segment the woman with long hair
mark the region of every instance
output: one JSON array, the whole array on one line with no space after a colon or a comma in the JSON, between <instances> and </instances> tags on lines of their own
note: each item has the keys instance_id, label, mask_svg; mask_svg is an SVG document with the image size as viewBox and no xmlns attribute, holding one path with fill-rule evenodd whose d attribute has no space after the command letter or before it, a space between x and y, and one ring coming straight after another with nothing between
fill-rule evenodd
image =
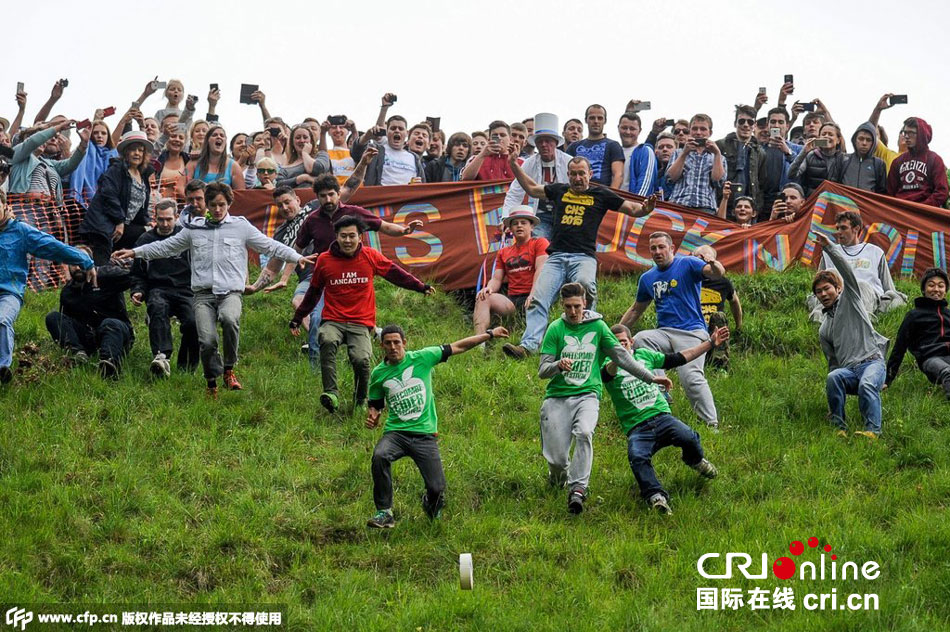
<instances>
[{"instance_id":1,"label":"woman with long hair","mask_svg":"<svg viewBox=\"0 0 950 632\"><path fill-rule=\"evenodd\" d=\"M188 181L188 154L184 153L185 133L182 127L172 130L168 137L164 151L158 157L155 163L155 169L159 184L160 196L164 198L173 198L182 203L185 196L185 186Z\"/></svg>"},{"instance_id":2,"label":"woman with long hair","mask_svg":"<svg viewBox=\"0 0 950 632\"><path fill-rule=\"evenodd\" d=\"M90 142L82 161L76 169L70 174L69 181L70 195L85 208L96 192L98 180L108 167L112 159L118 156L108 124L101 120L96 120L92 125L90 131Z\"/></svg>"},{"instance_id":3,"label":"woman with long hair","mask_svg":"<svg viewBox=\"0 0 950 632\"><path fill-rule=\"evenodd\" d=\"M280 166L276 186L289 186L293 188L309 187L318 175L331 170L329 155L326 151L317 151L317 140L313 130L304 125L297 125L291 129L290 140L285 149L285 164Z\"/></svg>"},{"instance_id":4,"label":"woman with long hair","mask_svg":"<svg viewBox=\"0 0 950 632\"><path fill-rule=\"evenodd\" d=\"M807 198L825 180L838 181L843 170L844 159L846 155L844 138L838 125L832 122L826 122L820 127L818 138L811 138L806 141L802 150L790 166L789 171L789 177L798 181L803 188Z\"/></svg>"},{"instance_id":5,"label":"woman with long hair","mask_svg":"<svg viewBox=\"0 0 950 632\"><path fill-rule=\"evenodd\" d=\"M209 129L200 153L193 163L188 166L188 179L197 179L207 183L216 182L221 182L229 185L232 189L241 190L245 189L244 175L238 163L228 156L227 136L223 127L215 125Z\"/></svg>"}]
</instances>

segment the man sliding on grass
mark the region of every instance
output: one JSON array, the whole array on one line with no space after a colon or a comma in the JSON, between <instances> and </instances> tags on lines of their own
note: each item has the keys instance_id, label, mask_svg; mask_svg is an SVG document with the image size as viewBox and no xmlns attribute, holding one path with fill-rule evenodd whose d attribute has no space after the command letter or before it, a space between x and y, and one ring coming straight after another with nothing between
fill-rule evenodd
<instances>
[{"instance_id":1,"label":"man sliding on grass","mask_svg":"<svg viewBox=\"0 0 950 632\"><path fill-rule=\"evenodd\" d=\"M658 387L639 380L611 361L606 361L600 372L607 391L610 395L621 427L628 439L628 458L642 496L651 507L666 515L672 513L668 502L669 496L658 480L651 459L660 449L672 445L681 448L683 462L707 478L716 478L717 470L704 456L698 433L672 415L669 404ZM610 328L622 346L649 369L673 369L715 349L729 339L729 331L725 326L715 329L708 340L684 351L665 354L642 346L633 351L633 341L630 330L621 323Z\"/></svg>"},{"instance_id":2,"label":"man sliding on grass","mask_svg":"<svg viewBox=\"0 0 950 632\"><path fill-rule=\"evenodd\" d=\"M438 518L444 505L445 479L437 442L437 417L431 380L432 369L453 355L460 354L494 338L508 338L509 332L501 326L447 345L435 346L407 352L405 332L397 325L388 325L381 331L381 342L384 352L384 360L372 372L369 389L369 407L366 427L372 429L379 426L382 408L389 407L389 415L385 422L383 435L375 447L372 458L373 494L377 512L366 524L372 528L392 528L395 524L392 508L391 464L405 456L411 457L419 469L425 485L422 501L423 511L432 519Z\"/></svg>"},{"instance_id":3,"label":"man sliding on grass","mask_svg":"<svg viewBox=\"0 0 950 632\"><path fill-rule=\"evenodd\" d=\"M573 282L561 286L560 293L564 314L547 328L541 348L539 378L550 379L541 409L541 427L542 453L548 463L550 484L555 487L569 486L568 511L577 515L583 511L592 465L592 436L597 423L602 385L600 370L605 358L609 357L636 378L669 389L672 385L668 378L654 375L627 353L598 313L587 310L586 289L581 283ZM574 459L570 458L571 441L575 442Z\"/></svg>"}]
</instances>

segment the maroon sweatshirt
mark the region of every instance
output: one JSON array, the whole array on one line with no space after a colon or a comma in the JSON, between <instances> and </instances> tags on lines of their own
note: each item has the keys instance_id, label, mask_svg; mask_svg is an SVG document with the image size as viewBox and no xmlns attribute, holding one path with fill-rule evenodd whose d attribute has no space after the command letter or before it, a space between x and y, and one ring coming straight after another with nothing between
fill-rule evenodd
<instances>
[{"instance_id":1,"label":"maroon sweatshirt","mask_svg":"<svg viewBox=\"0 0 950 632\"><path fill-rule=\"evenodd\" d=\"M948 197L948 188L947 171L943 161L939 155L929 149L929 143L932 138L932 129L928 123L921 118L917 118L917 138L915 148L898 156L889 167L887 179L887 188L888 194L897 198L942 208Z\"/></svg>"}]
</instances>

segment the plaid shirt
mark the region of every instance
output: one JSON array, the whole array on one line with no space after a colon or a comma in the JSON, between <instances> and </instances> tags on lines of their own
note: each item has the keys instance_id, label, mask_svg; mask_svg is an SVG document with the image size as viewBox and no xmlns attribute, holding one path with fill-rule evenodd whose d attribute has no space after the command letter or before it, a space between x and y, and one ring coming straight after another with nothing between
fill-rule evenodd
<instances>
[{"instance_id":1,"label":"plaid shirt","mask_svg":"<svg viewBox=\"0 0 950 632\"><path fill-rule=\"evenodd\" d=\"M686 157L682 173L679 179L675 181L670 201L691 208L716 210L717 206L716 193L711 175L712 173L714 154L708 150L701 153L692 152ZM727 164L725 156L720 155L723 172L723 176L718 182L719 187L724 183L727 171ZM669 166L677 160L684 150L678 148L670 159Z\"/></svg>"}]
</instances>

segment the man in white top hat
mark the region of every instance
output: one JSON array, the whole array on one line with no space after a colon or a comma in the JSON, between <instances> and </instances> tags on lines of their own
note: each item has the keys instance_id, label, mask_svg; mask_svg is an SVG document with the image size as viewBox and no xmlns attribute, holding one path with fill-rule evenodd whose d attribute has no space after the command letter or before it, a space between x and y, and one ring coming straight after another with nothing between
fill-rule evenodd
<instances>
[{"instance_id":1,"label":"man in white top hat","mask_svg":"<svg viewBox=\"0 0 950 632\"><path fill-rule=\"evenodd\" d=\"M537 152L528 157L521 167L533 181L542 185L556 183L568 184L567 166L572 156L556 148L565 141L558 133L558 118L554 113L539 113L534 117L535 127L534 133L528 138L528 144L537 148ZM533 236L550 239L552 233L554 202L528 196L527 203L533 209L538 222L533 231ZM526 192L517 179L512 182L506 195L502 216L507 217L514 208L525 203Z\"/></svg>"},{"instance_id":2,"label":"man in white top hat","mask_svg":"<svg viewBox=\"0 0 950 632\"><path fill-rule=\"evenodd\" d=\"M529 205L518 205L503 220L505 229L513 235L515 243L500 250L496 257L491 278L476 296L473 320L476 334L486 333L492 314L504 317L523 311L530 302L535 281L548 257L546 250L550 244L546 238L532 236L532 230L540 223L533 210ZM500 292L507 283L507 294Z\"/></svg>"}]
</instances>

